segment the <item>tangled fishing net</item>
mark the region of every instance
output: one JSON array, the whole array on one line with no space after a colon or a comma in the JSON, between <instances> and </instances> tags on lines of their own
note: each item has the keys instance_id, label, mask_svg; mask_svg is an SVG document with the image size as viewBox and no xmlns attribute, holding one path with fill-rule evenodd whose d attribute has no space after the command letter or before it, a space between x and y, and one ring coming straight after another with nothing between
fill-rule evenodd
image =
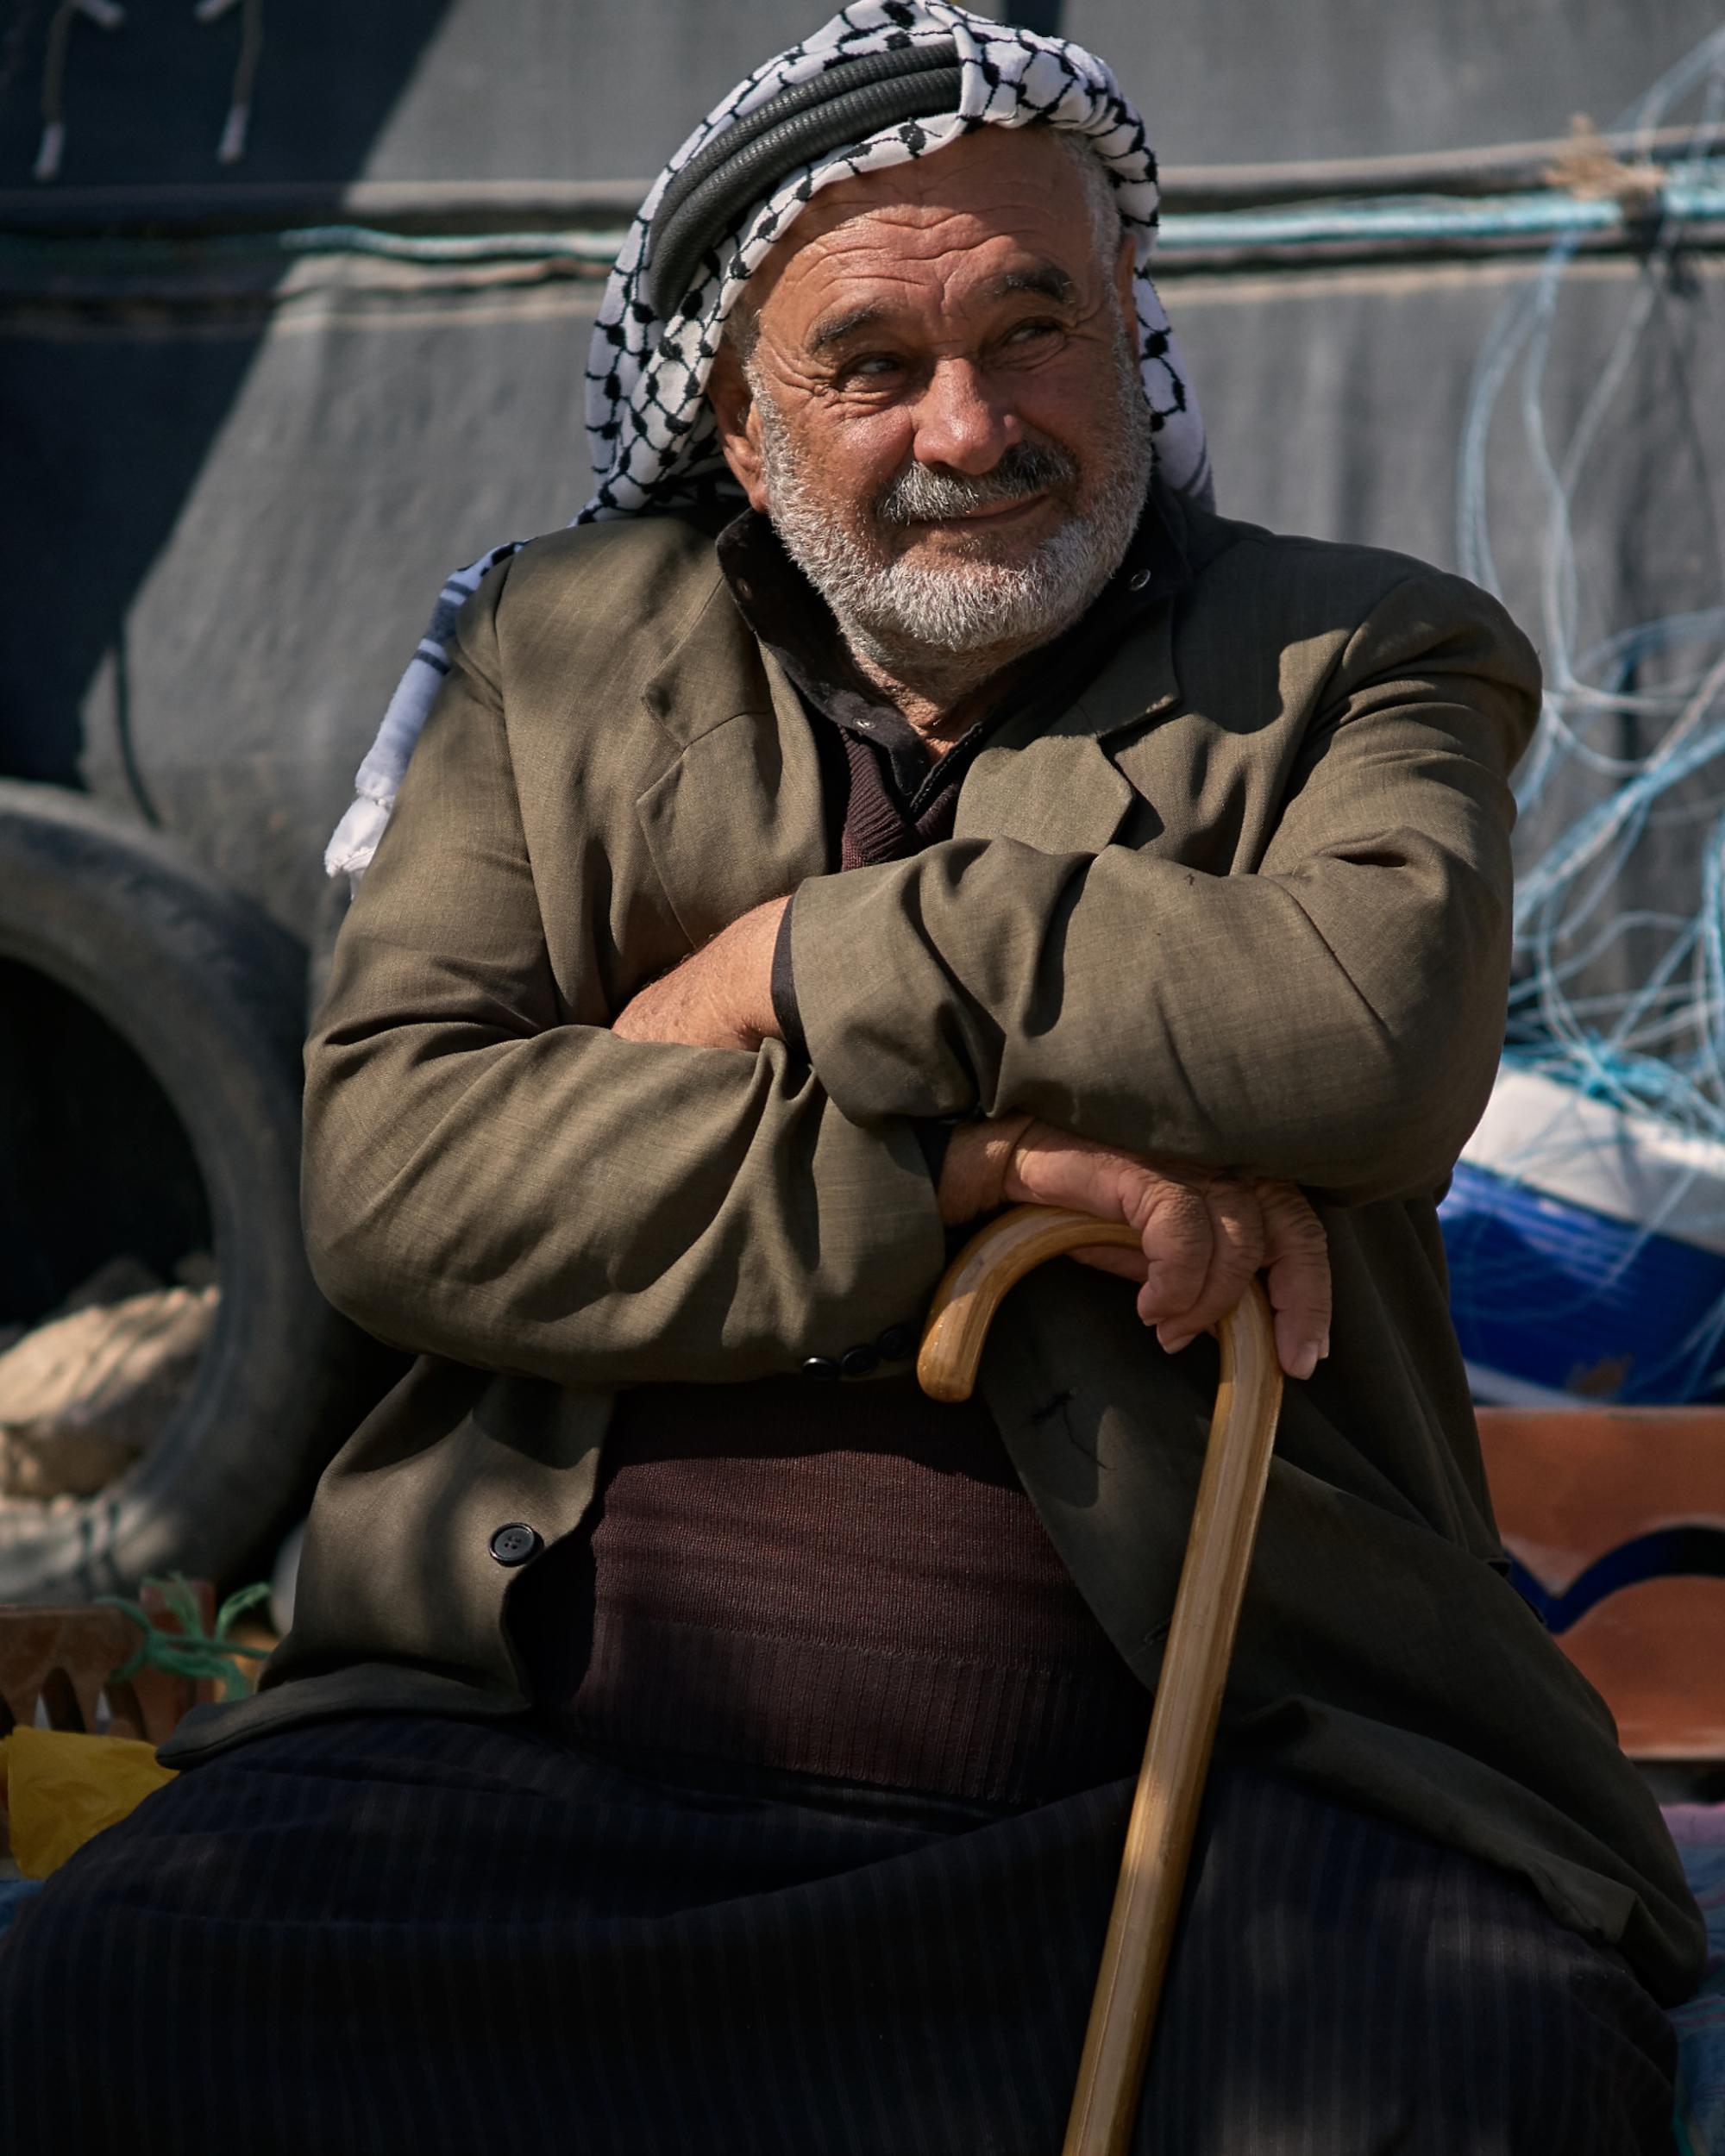
<instances>
[{"instance_id":1,"label":"tangled fishing net","mask_svg":"<svg viewBox=\"0 0 1725 2156\"><path fill-rule=\"evenodd\" d=\"M1519 775L1515 958L1501 1105L1525 1071L1570 1089L1518 1156L1490 1162L1521 1188L1469 1191L1465 1163L1450 1239L1458 1327L1525 1356L1534 1334L1582 1342L1596 1326L1603 1342L1596 1369L1578 1359L1562 1387L1622 1397L1692 1399L1725 1386L1725 1293L1678 1245L1725 1255L1725 555L1715 411L1689 374L1704 334L1709 287L1682 212L1686 193L1725 177L1725 29L1660 77L1611 127L1613 154L1596 158L1590 184L1615 191L1640 246L1631 273L1565 236L1498 313L1477 364L1458 460L1459 561L1465 573L1509 601L1541 643L1547 686L1540 725ZM1590 1147L1606 1200L1589 1212ZM1539 505L1531 559L1525 529L1529 500ZM1540 1200L1555 1188L1578 1211ZM1596 324L1616 309L1603 343Z\"/></svg>"},{"instance_id":2,"label":"tangled fishing net","mask_svg":"<svg viewBox=\"0 0 1725 2156\"><path fill-rule=\"evenodd\" d=\"M1667 208L1674 183L1720 176L1725 149L1725 31L1719 31L1660 78L1611 128L1646 147L1620 158L1622 186L1643 191L1645 248L1612 342L1591 368L1590 386L1560 439L1550 360L1568 325L1565 294L1590 267L1576 237L1552 247L1534 281L1502 310L1478 360L1459 458L1459 561L1465 574L1503 596L1494 545L1495 476L1510 461L1531 474L1545 505L1536 620L1548 685L1541 724L1517 780L1521 817L1509 1052L1628 1111L1650 1111L1683 1131L1725 1142L1725 561L1693 389L1684 378L1684 311L1695 293L1682 217ZM1630 506L1630 525L1596 514L1599 499Z\"/></svg>"}]
</instances>

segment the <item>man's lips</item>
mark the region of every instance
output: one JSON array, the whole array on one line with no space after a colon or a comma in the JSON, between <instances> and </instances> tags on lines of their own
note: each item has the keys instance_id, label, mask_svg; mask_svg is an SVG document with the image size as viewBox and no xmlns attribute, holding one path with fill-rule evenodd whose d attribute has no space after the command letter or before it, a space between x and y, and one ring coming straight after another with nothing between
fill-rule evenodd
<instances>
[{"instance_id":1,"label":"man's lips","mask_svg":"<svg viewBox=\"0 0 1725 2156\"><path fill-rule=\"evenodd\" d=\"M1049 497L1041 491L1031 495L1014 497L1006 501L986 504L944 517L916 520L913 528L925 530L961 528L982 523L996 523L1023 517L1044 505Z\"/></svg>"}]
</instances>

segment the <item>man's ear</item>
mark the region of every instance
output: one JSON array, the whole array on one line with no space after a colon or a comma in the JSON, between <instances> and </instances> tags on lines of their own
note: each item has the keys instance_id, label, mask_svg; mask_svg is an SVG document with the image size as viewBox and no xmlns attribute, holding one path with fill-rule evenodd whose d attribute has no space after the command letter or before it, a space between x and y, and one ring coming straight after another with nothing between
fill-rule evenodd
<instances>
[{"instance_id":1,"label":"man's ear","mask_svg":"<svg viewBox=\"0 0 1725 2156\"><path fill-rule=\"evenodd\" d=\"M1113 271L1116 296L1130 348L1135 359L1140 358L1140 332L1135 291L1136 242L1132 233L1123 231Z\"/></svg>"},{"instance_id":2,"label":"man's ear","mask_svg":"<svg viewBox=\"0 0 1725 2156\"><path fill-rule=\"evenodd\" d=\"M706 394L715 417L719 445L730 469L743 490L753 509L764 513L768 504L759 443L759 419L742 364L730 339L721 341L709 374Z\"/></svg>"}]
</instances>

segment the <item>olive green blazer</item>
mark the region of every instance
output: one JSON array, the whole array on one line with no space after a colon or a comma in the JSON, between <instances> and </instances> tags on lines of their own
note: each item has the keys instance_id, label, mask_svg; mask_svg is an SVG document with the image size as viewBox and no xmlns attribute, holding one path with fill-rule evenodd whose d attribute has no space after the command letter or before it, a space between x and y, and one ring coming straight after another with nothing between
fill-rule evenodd
<instances>
[{"instance_id":1,"label":"olive green blazer","mask_svg":"<svg viewBox=\"0 0 1725 2156\"><path fill-rule=\"evenodd\" d=\"M1009 723L964 777L953 838L903 862L829 874L815 743L794 692L744 628L698 522L624 519L536 541L490 577L461 617L452 668L341 939L308 1062L304 1214L316 1274L338 1307L423 1358L329 1466L311 1512L294 1623L255 1700L196 1715L165 1752L176 1764L312 1714L393 1709L506 1714L525 1704L493 1532L520 1522L548 1545L577 1527L591 1499L614 1388L645 1382L746 1380L835 1355L917 1317L944 1265L944 1237L913 1119L1026 1110L1098 1140L1242 1168L1306 1186L1327 1225L1336 1294L1332 1355L1308 1384L1290 1385L1224 1720L1226 1745L1523 1876L1563 1921L1626 1953L1663 2000L1684 1996L1701 1970L1702 1928L1655 1806L1618 1751L1608 1713L1506 1581L1448 1307L1434 1201L1492 1084L1507 987L1511 769L1536 713L1536 661L1500 608L1471 586L1394 555L1294 539L1189 511L1190 586L1148 616L1053 724ZM1082 1593L1144 1683L1155 1684L1215 1378L1209 1342L1169 1358L1137 1321L1126 1284L1060 1261L1015 1289L986 1355L982 1388L1018 1471ZM630 994L756 903L794 889L793 959L810 1058L627 1043L606 1026Z\"/></svg>"}]
</instances>

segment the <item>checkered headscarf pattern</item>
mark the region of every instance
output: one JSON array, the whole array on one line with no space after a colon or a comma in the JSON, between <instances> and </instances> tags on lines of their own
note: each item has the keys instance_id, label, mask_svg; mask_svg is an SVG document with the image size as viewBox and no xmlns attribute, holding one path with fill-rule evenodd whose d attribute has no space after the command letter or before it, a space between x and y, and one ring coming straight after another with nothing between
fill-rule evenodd
<instances>
[{"instance_id":1,"label":"checkered headscarf pattern","mask_svg":"<svg viewBox=\"0 0 1725 2156\"><path fill-rule=\"evenodd\" d=\"M769 60L739 84L687 138L655 184L626 237L600 308L586 371L586 422L597 485L575 523L689 507L736 492L723 463L705 385L731 309L754 270L814 194L831 183L925 156L979 126L1047 124L1082 133L1113 179L1123 227L1135 236L1143 384L1156 432L1158 473L1176 491L1208 499L1211 479L1202 423L1147 267L1159 216L1157 167L1141 120L1104 64L1076 44L997 22L943 0L854 0L812 35ZM648 289L649 239L655 212L676 172L721 132L787 90L868 54L938 40L956 46L963 81L956 112L896 123L792 175L702 259L699 277L669 323L657 316ZM511 542L453 574L357 777L357 798L325 852L328 871L358 876L369 862L446 664L444 637L455 609L488 569L516 550Z\"/></svg>"}]
</instances>

